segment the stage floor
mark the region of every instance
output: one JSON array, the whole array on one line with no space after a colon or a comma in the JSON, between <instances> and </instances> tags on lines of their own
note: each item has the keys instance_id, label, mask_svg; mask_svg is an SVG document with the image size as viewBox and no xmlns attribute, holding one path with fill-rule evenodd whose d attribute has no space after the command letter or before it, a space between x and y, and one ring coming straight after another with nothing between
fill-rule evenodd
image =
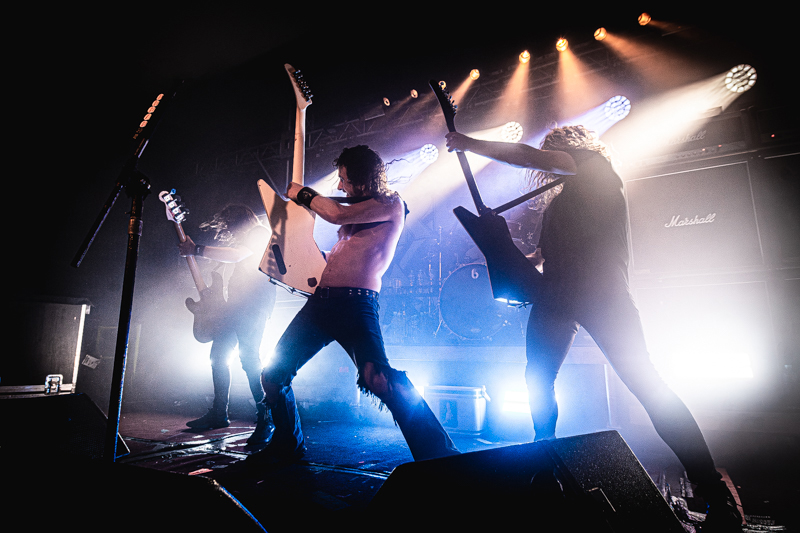
<instances>
[{"instance_id":1,"label":"stage floor","mask_svg":"<svg viewBox=\"0 0 800 533\"><path fill-rule=\"evenodd\" d=\"M185 476L198 476L214 480L237 501L269 532L317 530L337 525L362 528L361 520L375 495L397 466L413 461L399 430L387 419L366 418L355 412L342 412L324 417L302 414L309 453L299 463L266 469L254 469L245 463L246 456L260 448L247 447L245 441L254 427L252 421L233 419L229 428L204 431L191 430L185 426L187 414L139 410L123 413L120 423L120 434L131 453L117 459L118 465ZM795 508L798 497L798 438L797 434L735 433L711 432L707 437L720 469L734 487L749 525L745 531L795 531L798 525ZM681 496L682 474L672 458L645 451L641 443L626 439L644 468L661 492L669 496ZM467 435L452 433L452 437L461 452L474 452L519 444L495 439L491 434ZM176 498L174 508L165 503L167 511L197 519L207 512L209 526L218 516L199 501L187 503ZM43 474L33 464L14 464L21 475L30 468L31 476ZM109 525L110 529L124 530L125 520L116 516ZM699 512L700 501L690 497L685 499L691 512ZM81 486L68 482L60 489L47 491L49 496ZM114 492L114 483L106 479L97 490ZM54 477L71 470L65 465L52 471ZM6 453L3 457L4 464L15 460ZM425 532L425 523L419 523L414 528ZM685 522L686 531L691 531L692 522ZM136 490L149 491L146 483ZM89 478L82 487L93 484Z\"/></svg>"}]
</instances>

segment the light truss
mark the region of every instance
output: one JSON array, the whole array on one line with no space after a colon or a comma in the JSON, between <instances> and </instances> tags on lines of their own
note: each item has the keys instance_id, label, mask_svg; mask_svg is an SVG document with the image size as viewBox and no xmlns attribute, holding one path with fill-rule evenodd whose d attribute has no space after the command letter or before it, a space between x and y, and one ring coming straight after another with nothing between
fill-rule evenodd
<instances>
[{"instance_id":1,"label":"light truss","mask_svg":"<svg viewBox=\"0 0 800 533\"><path fill-rule=\"evenodd\" d=\"M371 111L351 120L306 131L306 148L307 170L311 172L316 157L329 150L338 150L355 141L361 144L370 144L369 139L385 134L390 129L393 136L402 135L404 130L441 116L441 110L434 99L427 103L419 101L396 110L379 106L373 107ZM266 173L267 167L276 168L276 161L290 162L293 154L293 132L285 132L280 139L218 156L210 160L196 163L195 170L196 174L237 173L249 173L260 166ZM470 110L493 104L502 97L511 77L517 67L513 65L481 76L463 102L458 102L460 115L469 115ZM550 98L549 88L555 85L558 79L558 53L547 55L530 63L529 86L526 91L533 99ZM588 66L586 72L598 72L622 66L622 62L600 43L591 42L574 46L573 53L581 58L583 64ZM277 166L285 169L285 164Z\"/></svg>"}]
</instances>

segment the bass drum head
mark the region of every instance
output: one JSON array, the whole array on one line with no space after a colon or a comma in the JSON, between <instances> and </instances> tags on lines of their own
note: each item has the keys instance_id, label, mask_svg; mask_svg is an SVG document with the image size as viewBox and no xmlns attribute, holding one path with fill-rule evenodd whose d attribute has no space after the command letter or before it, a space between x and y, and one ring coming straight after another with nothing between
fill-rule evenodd
<instances>
[{"instance_id":1,"label":"bass drum head","mask_svg":"<svg viewBox=\"0 0 800 533\"><path fill-rule=\"evenodd\" d=\"M487 267L478 263L464 265L456 269L446 278L440 291L439 306L442 321L450 331L461 338L478 340L490 337L497 333L504 325L507 307L505 303L494 300L489 279Z\"/></svg>"}]
</instances>

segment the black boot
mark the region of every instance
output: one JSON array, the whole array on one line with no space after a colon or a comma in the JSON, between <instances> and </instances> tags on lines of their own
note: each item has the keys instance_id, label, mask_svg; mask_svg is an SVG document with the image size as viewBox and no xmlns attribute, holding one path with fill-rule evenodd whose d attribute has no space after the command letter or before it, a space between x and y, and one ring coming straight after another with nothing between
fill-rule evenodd
<instances>
[{"instance_id":1,"label":"black boot","mask_svg":"<svg viewBox=\"0 0 800 533\"><path fill-rule=\"evenodd\" d=\"M724 482L721 480L713 482L698 484L695 492L707 503L707 513L704 521L699 528L701 533L741 533L743 520L734 497Z\"/></svg>"},{"instance_id":2,"label":"black boot","mask_svg":"<svg viewBox=\"0 0 800 533\"><path fill-rule=\"evenodd\" d=\"M265 444L268 440L274 429L270 410L262 403L257 403L257 421L256 426L253 432L246 441L247 445L252 445Z\"/></svg>"},{"instance_id":3,"label":"black boot","mask_svg":"<svg viewBox=\"0 0 800 533\"><path fill-rule=\"evenodd\" d=\"M199 418L186 423L187 426L194 429L213 429L227 427L231 424L230 423L228 418L227 409L213 407L208 410L208 412Z\"/></svg>"},{"instance_id":4,"label":"black boot","mask_svg":"<svg viewBox=\"0 0 800 533\"><path fill-rule=\"evenodd\" d=\"M268 445L262 450L248 456L246 461L247 465L262 466L294 462L299 460L305 455L306 449L300 423L300 419L293 391L290 385L281 390L278 401L273 405L267 407L271 412L275 430Z\"/></svg>"}]
</instances>

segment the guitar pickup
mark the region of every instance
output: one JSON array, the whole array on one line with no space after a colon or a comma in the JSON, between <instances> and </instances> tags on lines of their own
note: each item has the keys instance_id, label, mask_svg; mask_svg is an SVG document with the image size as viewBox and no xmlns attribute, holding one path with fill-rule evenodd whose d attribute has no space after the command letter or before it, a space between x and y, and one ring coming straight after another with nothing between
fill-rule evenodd
<instances>
[{"instance_id":1,"label":"guitar pickup","mask_svg":"<svg viewBox=\"0 0 800 533\"><path fill-rule=\"evenodd\" d=\"M285 275L287 273L287 269L281 252L279 244L274 244L271 249L272 249L273 256L275 259L277 268L281 275Z\"/></svg>"}]
</instances>

